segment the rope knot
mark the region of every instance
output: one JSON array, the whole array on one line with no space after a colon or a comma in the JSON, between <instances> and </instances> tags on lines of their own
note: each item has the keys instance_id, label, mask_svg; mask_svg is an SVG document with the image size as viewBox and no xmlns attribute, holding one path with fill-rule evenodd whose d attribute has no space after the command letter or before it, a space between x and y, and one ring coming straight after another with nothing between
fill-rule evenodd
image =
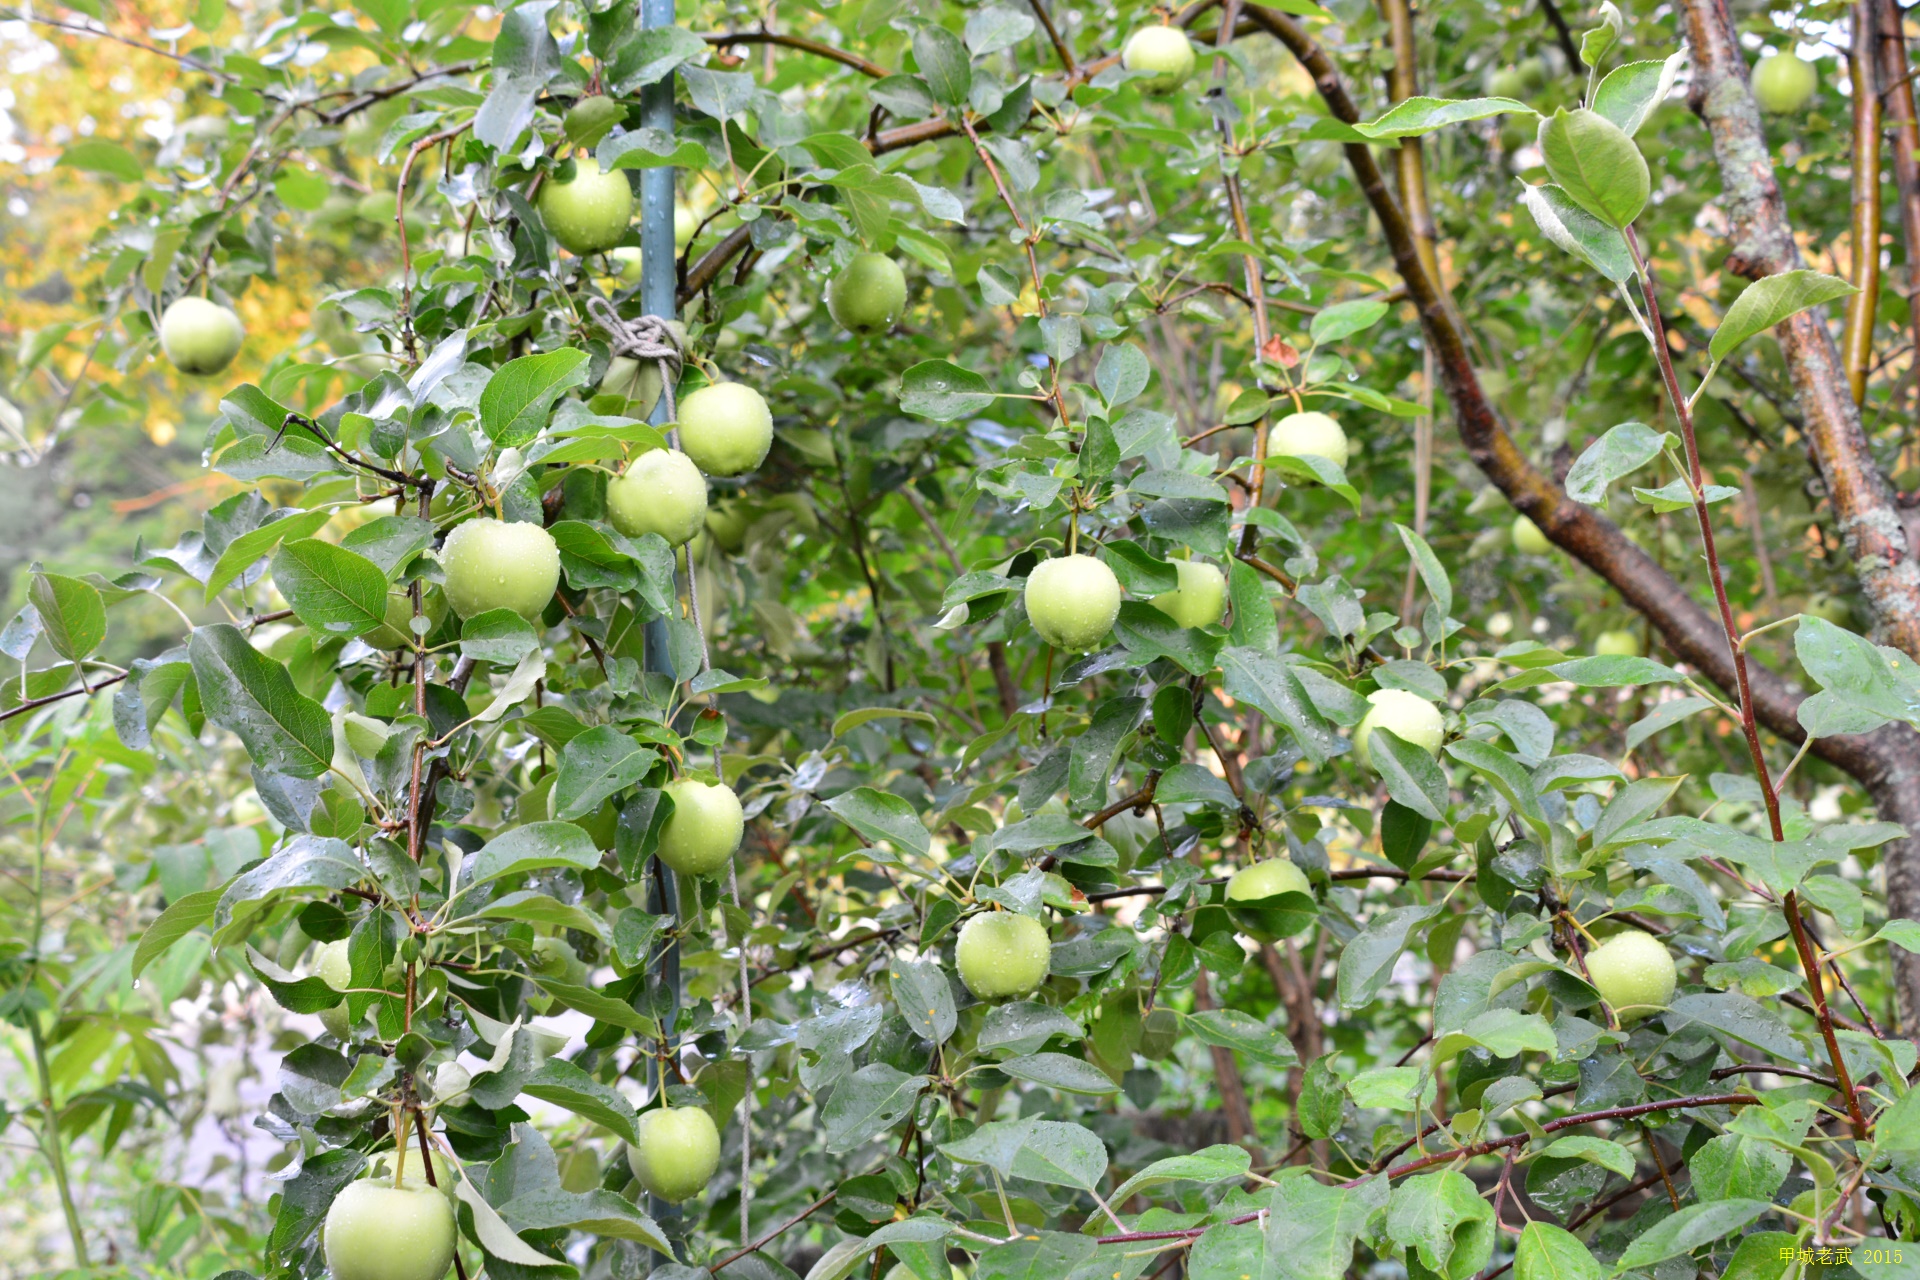
<instances>
[{"instance_id":1,"label":"rope knot","mask_svg":"<svg viewBox=\"0 0 1920 1280\"><path fill-rule=\"evenodd\" d=\"M662 365L663 380L669 385L677 382L684 365L684 355L679 337L664 318L653 315L644 315L630 320L621 317L608 299L596 296L588 301L588 312L608 335L610 348L614 355L655 362Z\"/></svg>"}]
</instances>

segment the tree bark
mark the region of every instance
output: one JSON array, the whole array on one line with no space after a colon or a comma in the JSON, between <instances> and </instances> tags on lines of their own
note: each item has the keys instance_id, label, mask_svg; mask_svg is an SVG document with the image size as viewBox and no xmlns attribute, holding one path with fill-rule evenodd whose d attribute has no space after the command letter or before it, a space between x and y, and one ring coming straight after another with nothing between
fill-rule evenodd
<instances>
[{"instance_id":1,"label":"tree bark","mask_svg":"<svg viewBox=\"0 0 1920 1280\"><path fill-rule=\"evenodd\" d=\"M1881 109L1876 64L1879 59L1878 14L1882 0L1856 0L1852 12L1852 31L1848 64L1852 90L1852 104L1851 281L1859 291L1847 300L1842 350L1850 392L1856 407L1863 404L1872 363L1874 322L1880 291L1880 239L1882 216L1881 172L1882 168Z\"/></svg>"},{"instance_id":2,"label":"tree bark","mask_svg":"<svg viewBox=\"0 0 1920 1280\"><path fill-rule=\"evenodd\" d=\"M1909 58L1904 35L1902 14L1893 0L1880 0L1876 7L1878 18L1879 81L1892 144L1896 194L1904 233L1906 290L1910 321L1909 341L1920 345L1920 118L1917 118Z\"/></svg>"}]
</instances>

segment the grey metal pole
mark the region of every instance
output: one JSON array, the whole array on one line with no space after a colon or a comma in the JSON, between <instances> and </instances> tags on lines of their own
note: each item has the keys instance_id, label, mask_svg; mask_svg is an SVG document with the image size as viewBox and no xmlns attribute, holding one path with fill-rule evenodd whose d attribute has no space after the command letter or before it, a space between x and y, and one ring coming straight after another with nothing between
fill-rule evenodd
<instances>
[{"instance_id":1,"label":"grey metal pole","mask_svg":"<svg viewBox=\"0 0 1920 1280\"><path fill-rule=\"evenodd\" d=\"M645 313L672 320L677 315L677 280L674 239L675 172L670 166L643 170L640 176L642 269L641 300ZM653 1006L662 1013L670 1043L681 996L680 955L678 942L670 942L655 954L656 971L649 977L669 998ZM671 75L641 90L642 126L672 136L674 125L675 78ZM646 903L650 912L678 917L678 897L674 874L654 858ZM658 617L645 624L644 635L647 671L671 674L666 620ZM676 1245L682 1232L680 1206L648 1196L648 1212ZM674 25L674 0L641 0L643 30ZM658 1057L653 1058L648 1077L656 1095L663 1092L666 1082ZM657 400L650 420L661 425L668 415L665 395ZM657 1259L648 1253L650 1274Z\"/></svg>"}]
</instances>

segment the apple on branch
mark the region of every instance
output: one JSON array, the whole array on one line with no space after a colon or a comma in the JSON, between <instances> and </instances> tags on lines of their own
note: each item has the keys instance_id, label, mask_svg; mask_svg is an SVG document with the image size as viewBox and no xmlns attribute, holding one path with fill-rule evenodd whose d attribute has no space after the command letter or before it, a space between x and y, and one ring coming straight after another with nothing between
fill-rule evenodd
<instances>
[{"instance_id":1,"label":"apple on branch","mask_svg":"<svg viewBox=\"0 0 1920 1280\"><path fill-rule=\"evenodd\" d=\"M1051 946L1047 929L1040 921L1016 912L994 910L972 916L962 928L956 946L956 959L962 981L973 995L981 999L995 999L1026 994L1037 988L1047 977L1050 967Z\"/></svg>"}]
</instances>

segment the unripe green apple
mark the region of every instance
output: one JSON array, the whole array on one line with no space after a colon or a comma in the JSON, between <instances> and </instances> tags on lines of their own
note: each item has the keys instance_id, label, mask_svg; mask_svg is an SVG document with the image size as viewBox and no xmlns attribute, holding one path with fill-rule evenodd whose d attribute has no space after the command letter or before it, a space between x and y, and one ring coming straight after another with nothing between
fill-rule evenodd
<instances>
[{"instance_id":1,"label":"unripe green apple","mask_svg":"<svg viewBox=\"0 0 1920 1280\"><path fill-rule=\"evenodd\" d=\"M186 296L174 301L162 315L159 332L161 346L169 361L182 373L197 376L210 376L224 370L238 353L244 338L244 330L236 313L226 307L197 296Z\"/></svg>"},{"instance_id":2,"label":"unripe green apple","mask_svg":"<svg viewBox=\"0 0 1920 1280\"><path fill-rule=\"evenodd\" d=\"M736 476L756 469L769 453L773 437L772 419L769 407L758 391L740 382L712 383L688 396L678 404L681 447L705 474L724 477Z\"/></svg>"},{"instance_id":3,"label":"unripe green apple","mask_svg":"<svg viewBox=\"0 0 1920 1280\"><path fill-rule=\"evenodd\" d=\"M1493 69L1486 79L1486 90L1489 96L1519 99L1528 89L1526 78L1518 67L1510 66Z\"/></svg>"},{"instance_id":4,"label":"unripe green apple","mask_svg":"<svg viewBox=\"0 0 1920 1280\"><path fill-rule=\"evenodd\" d=\"M1796 112L1802 109L1815 93L1818 85L1818 73L1814 66L1791 52L1779 52L1760 61L1752 72L1752 88L1756 102L1764 112L1779 114Z\"/></svg>"},{"instance_id":5,"label":"unripe green apple","mask_svg":"<svg viewBox=\"0 0 1920 1280\"><path fill-rule=\"evenodd\" d=\"M439 556L445 571L445 595L454 612L464 620L495 608L507 608L530 620L537 618L551 600L559 582L560 557L552 535L539 525L523 522L509 523L483 516L459 525L448 534Z\"/></svg>"},{"instance_id":6,"label":"unripe green apple","mask_svg":"<svg viewBox=\"0 0 1920 1280\"><path fill-rule=\"evenodd\" d=\"M1676 990L1676 968L1671 955L1663 944L1645 932L1630 930L1611 936L1586 955L1586 966L1593 985L1622 1023L1646 1017L1669 1006Z\"/></svg>"},{"instance_id":7,"label":"unripe green apple","mask_svg":"<svg viewBox=\"0 0 1920 1280\"><path fill-rule=\"evenodd\" d=\"M1596 655L1638 657L1642 655L1639 638L1630 630L1621 629L1602 632L1595 640L1593 648Z\"/></svg>"},{"instance_id":8,"label":"unripe green apple","mask_svg":"<svg viewBox=\"0 0 1920 1280\"><path fill-rule=\"evenodd\" d=\"M1809 598L1803 612L1838 626L1851 628L1854 618L1852 606L1845 598L1822 592Z\"/></svg>"},{"instance_id":9,"label":"unripe green apple","mask_svg":"<svg viewBox=\"0 0 1920 1280\"><path fill-rule=\"evenodd\" d=\"M602 172L597 161L589 157L577 162L573 181L564 183L551 179L543 186L539 199L539 212L549 231L561 245L579 256L612 248L625 236L632 217L633 194L624 171Z\"/></svg>"},{"instance_id":10,"label":"unripe green apple","mask_svg":"<svg viewBox=\"0 0 1920 1280\"><path fill-rule=\"evenodd\" d=\"M746 535L752 524L752 514L737 503L729 502L710 507L706 520L706 528L716 544L724 551L730 554L738 553L742 549Z\"/></svg>"},{"instance_id":11,"label":"unripe green apple","mask_svg":"<svg viewBox=\"0 0 1920 1280\"><path fill-rule=\"evenodd\" d=\"M376 649L390 650L412 647L414 638L412 630L413 609L410 594L404 591L389 593L384 624L361 637L364 642ZM421 613L429 624L422 640L440 626L446 614L448 606L444 590L437 584L424 584Z\"/></svg>"},{"instance_id":12,"label":"unripe green apple","mask_svg":"<svg viewBox=\"0 0 1920 1280\"><path fill-rule=\"evenodd\" d=\"M352 986L352 971L348 938L322 944L314 973L333 990L344 992Z\"/></svg>"},{"instance_id":13,"label":"unripe green apple","mask_svg":"<svg viewBox=\"0 0 1920 1280\"><path fill-rule=\"evenodd\" d=\"M1371 706L1356 730L1354 738L1357 756L1362 765L1372 766L1368 745L1372 732L1380 727L1386 729L1404 741L1437 756L1445 735L1442 714L1433 704L1411 692L1395 689L1380 689L1367 696Z\"/></svg>"},{"instance_id":14,"label":"unripe green apple","mask_svg":"<svg viewBox=\"0 0 1920 1280\"><path fill-rule=\"evenodd\" d=\"M956 959L963 984L979 999L993 999L1021 995L1035 989L1047 978L1050 966L1050 938L1042 922L1022 914L999 909L973 916L962 928L956 946Z\"/></svg>"},{"instance_id":15,"label":"unripe green apple","mask_svg":"<svg viewBox=\"0 0 1920 1280\"><path fill-rule=\"evenodd\" d=\"M1254 863L1235 872L1229 880L1226 891L1227 901L1254 900L1268 898L1284 893L1312 894L1311 885L1302 871L1287 858L1274 858Z\"/></svg>"},{"instance_id":16,"label":"unripe green apple","mask_svg":"<svg viewBox=\"0 0 1920 1280\"><path fill-rule=\"evenodd\" d=\"M645 1112L638 1118L637 1131L638 1143L627 1148L628 1166L644 1188L654 1196L677 1204L701 1193L716 1170L720 1156L720 1137L713 1120L704 1109L663 1107Z\"/></svg>"},{"instance_id":17,"label":"unripe green apple","mask_svg":"<svg viewBox=\"0 0 1920 1280\"><path fill-rule=\"evenodd\" d=\"M662 862L677 873L698 876L711 875L725 867L740 844L744 833L743 809L735 792L723 783L705 784L686 777L669 782L664 789L675 809L660 832L658 854Z\"/></svg>"},{"instance_id":18,"label":"unripe green apple","mask_svg":"<svg viewBox=\"0 0 1920 1280\"><path fill-rule=\"evenodd\" d=\"M1344 469L1350 452L1348 439L1336 420L1323 412L1306 411L1287 415L1274 423L1268 438L1268 452L1275 455L1323 457Z\"/></svg>"},{"instance_id":19,"label":"unripe green apple","mask_svg":"<svg viewBox=\"0 0 1920 1280\"><path fill-rule=\"evenodd\" d=\"M1553 549L1553 545L1536 523L1524 514L1515 517L1510 529L1511 539L1516 550L1528 555L1546 555Z\"/></svg>"},{"instance_id":20,"label":"unripe green apple","mask_svg":"<svg viewBox=\"0 0 1920 1280\"><path fill-rule=\"evenodd\" d=\"M325 1257L332 1280L441 1280L452 1263L455 1241L455 1222L447 1198L420 1182L404 1181L398 1188L388 1180L363 1180L350 1183L335 1196L325 1220L323 1239Z\"/></svg>"},{"instance_id":21,"label":"unripe green apple","mask_svg":"<svg viewBox=\"0 0 1920 1280\"><path fill-rule=\"evenodd\" d=\"M317 1016L327 1031L343 1043L351 1039L353 1025L346 1002L343 1000L333 1006L320 1010Z\"/></svg>"},{"instance_id":22,"label":"unripe green apple","mask_svg":"<svg viewBox=\"0 0 1920 1280\"><path fill-rule=\"evenodd\" d=\"M609 280L616 287L625 288L638 284L642 279L644 268L643 250L636 246L618 246L609 251L608 257L615 269Z\"/></svg>"},{"instance_id":23,"label":"unripe green apple","mask_svg":"<svg viewBox=\"0 0 1920 1280\"><path fill-rule=\"evenodd\" d=\"M644 419L650 417L661 392L661 379L657 363L653 361L637 361L627 356L616 356L611 361L597 388L600 394L619 395L632 402L628 407L628 416Z\"/></svg>"},{"instance_id":24,"label":"unripe green apple","mask_svg":"<svg viewBox=\"0 0 1920 1280\"><path fill-rule=\"evenodd\" d=\"M687 542L704 526L708 511L708 483L690 456L675 449L653 449L634 458L623 473L608 483L605 500L609 519L616 529L631 538L654 532L676 547Z\"/></svg>"},{"instance_id":25,"label":"unripe green apple","mask_svg":"<svg viewBox=\"0 0 1920 1280\"><path fill-rule=\"evenodd\" d=\"M1121 64L1127 71L1147 73L1138 83L1150 93L1167 93L1179 87L1193 71L1197 57L1185 32L1177 27L1161 25L1138 28L1123 45Z\"/></svg>"},{"instance_id":26,"label":"unripe green apple","mask_svg":"<svg viewBox=\"0 0 1920 1280\"><path fill-rule=\"evenodd\" d=\"M1122 593L1116 576L1106 564L1092 556L1076 555L1053 558L1038 564L1029 574L1024 592L1025 607L1035 632L1050 645L1073 653L1092 649L1108 634L1118 613Z\"/></svg>"},{"instance_id":27,"label":"unripe green apple","mask_svg":"<svg viewBox=\"0 0 1920 1280\"><path fill-rule=\"evenodd\" d=\"M885 332L897 322L906 300L906 281L901 268L889 258L877 253L861 253L854 256L847 266L832 281L828 290L828 306L833 319L843 327L857 334Z\"/></svg>"},{"instance_id":28,"label":"unripe green apple","mask_svg":"<svg viewBox=\"0 0 1920 1280\"><path fill-rule=\"evenodd\" d=\"M1174 561L1179 583L1175 589L1153 596L1150 603L1184 627L1201 628L1218 624L1224 615L1226 606L1226 578L1219 569L1209 563L1193 561Z\"/></svg>"}]
</instances>

